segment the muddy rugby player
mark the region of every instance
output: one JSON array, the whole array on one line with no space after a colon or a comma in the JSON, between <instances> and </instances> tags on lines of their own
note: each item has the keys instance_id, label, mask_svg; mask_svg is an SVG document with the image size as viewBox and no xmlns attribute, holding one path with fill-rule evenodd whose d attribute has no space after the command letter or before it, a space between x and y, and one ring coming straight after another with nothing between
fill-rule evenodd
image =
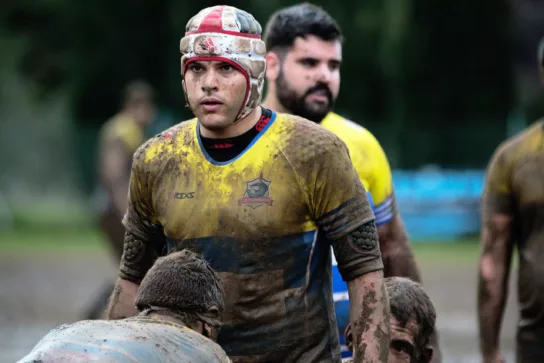
<instances>
[{"instance_id":1,"label":"muddy rugby player","mask_svg":"<svg viewBox=\"0 0 544 363\"><path fill-rule=\"evenodd\" d=\"M436 314L435 308L430 298L420 284L404 277L387 277L385 282L389 298L391 316L390 320L391 328L391 340L387 363L431 363L433 355L433 349L430 342L435 330ZM348 325L345 334L345 338L348 349L352 351L351 325ZM352 358L344 358L343 363L352 363Z\"/></svg>"},{"instance_id":2,"label":"muddy rugby player","mask_svg":"<svg viewBox=\"0 0 544 363\"><path fill-rule=\"evenodd\" d=\"M86 320L54 329L39 342L29 355L21 359L18 363L39 362L43 363L82 362L123 363L174 363L181 362L204 363L226 363L230 362L225 352L214 341L224 306L223 294L218 277L205 260L190 251L185 250L159 258L143 279L135 301L139 312L137 316L121 320L110 321L104 320Z\"/></svg>"},{"instance_id":3,"label":"muddy rugby player","mask_svg":"<svg viewBox=\"0 0 544 363\"><path fill-rule=\"evenodd\" d=\"M335 252L339 270L349 288L356 360L368 362L386 362L389 343L389 306L383 282L382 263L375 220L365 191L353 167L344 143L331 132L310 121L260 107L266 66L266 49L261 37L261 26L249 13L229 6L214 6L201 11L188 22L185 37L180 41L182 83L187 104L196 117L173 127L148 141L135 153L130 184L128 209L123 221L127 231L119 278L107 313L111 320L134 315L134 299L141 279L157 255L187 248L202 254L219 274L225 290L225 311L218 341L234 362L340 362L340 347L334 311L331 283L331 244Z\"/></svg>"},{"instance_id":4,"label":"muddy rugby player","mask_svg":"<svg viewBox=\"0 0 544 363\"><path fill-rule=\"evenodd\" d=\"M132 157L137 148L142 145L145 140L145 129L153 120L156 114L155 97L155 91L148 83L137 80L126 85L122 96L123 104L122 109L102 126L99 137L98 152L98 167L99 183L96 194L100 227L107 240L116 263L120 262L122 254L125 229L121 222L127 207L127 194L129 183ZM112 280L96 297L91 303L84 314L86 319L97 319L102 317L107 307L107 300L113 289L115 280Z\"/></svg>"},{"instance_id":5,"label":"muddy rugby player","mask_svg":"<svg viewBox=\"0 0 544 363\"><path fill-rule=\"evenodd\" d=\"M270 18L265 28L264 39L267 49L267 66L266 77L268 84L268 91L263 106L278 112L286 112L300 116L319 124L334 133L346 143L354 166L367 192L376 218L381 252L384 265L384 276L402 276L421 282L420 272L408 242L407 234L400 215L397 211L391 170L387 157L378 141L370 131L332 112L340 88L343 36L337 23L323 8L307 3L279 9ZM333 265L333 286L339 333L342 334L349 322L349 314L348 287L339 275L337 266ZM434 363L442 361L437 335L433 335L433 344L435 348ZM345 351L344 356L350 356L349 352Z\"/></svg>"},{"instance_id":6,"label":"muddy rugby player","mask_svg":"<svg viewBox=\"0 0 544 363\"><path fill-rule=\"evenodd\" d=\"M500 330L508 293L508 283L514 247L518 247L519 255L518 298L520 306L520 317L517 336L517 363L531 363L544 362L544 272L543 268L544 247L544 121L540 120L518 134L511 137L498 146L490 160L487 170L482 202L482 251L479 264L478 312L479 318L480 345L484 363L504 362L499 349ZM540 75L544 85L544 37L540 43L538 55Z\"/></svg>"}]
</instances>

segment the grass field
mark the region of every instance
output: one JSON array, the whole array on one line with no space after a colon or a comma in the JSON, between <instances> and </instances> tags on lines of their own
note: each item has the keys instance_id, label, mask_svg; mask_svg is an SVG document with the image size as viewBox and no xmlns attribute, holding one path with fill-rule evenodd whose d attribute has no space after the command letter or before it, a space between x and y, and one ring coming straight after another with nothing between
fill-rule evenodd
<instances>
[{"instance_id":1,"label":"grass field","mask_svg":"<svg viewBox=\"0 0 544 363\"><path fill-rule=\"evenodd\" d=\"M23 231L9 232L0 232L0 350L6 362L14 361L22 357L50 329L60 324L79 320L84 307L105 283L115 278L116 267L107 250L99 232L88 228L74 229L43 229L30 228ZM476 268L479 252L479 246L476 240L465 240L452 243L413 242L412 246L422 271L425 286L435 303L438 313L438 324L445 363L466 362L478 362L476 323ZM513 360L513 340L516 320L514 296L511 296L504 326L502 346L509 361Z\"/></svg>"}]
</instances>

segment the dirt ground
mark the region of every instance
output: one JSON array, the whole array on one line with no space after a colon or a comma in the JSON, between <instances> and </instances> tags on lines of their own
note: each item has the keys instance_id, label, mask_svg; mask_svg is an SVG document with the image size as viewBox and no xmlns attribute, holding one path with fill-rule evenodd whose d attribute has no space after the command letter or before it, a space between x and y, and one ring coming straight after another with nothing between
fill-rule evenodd
<instances>
[{"instance_id":1,"label":"dirt ground","mask_svg":"<svg viewBox=\"0 0 544 363\"><path fill-rule=\"evenodd\" d=\"M0 363L15 362L29 352L42 336L52 328L64 323L72 322L80 319L83 308L105 283L115 275L116 268L106 252L73 252L26 255L19 253L5 253L0 256ZM444 363L470 362L479 362L477 343L475 312L476 300L476 267L471 263L444 260L439 263L420 261L426 287L438 308L438 324L442 349L444 354ZM515 296L511 296L503 330L502 349L508 362L513 362L514 352L513 340L517 316L515 310ZM514 285L510 291L515 294Z\"/></svg>"}]
</instances>

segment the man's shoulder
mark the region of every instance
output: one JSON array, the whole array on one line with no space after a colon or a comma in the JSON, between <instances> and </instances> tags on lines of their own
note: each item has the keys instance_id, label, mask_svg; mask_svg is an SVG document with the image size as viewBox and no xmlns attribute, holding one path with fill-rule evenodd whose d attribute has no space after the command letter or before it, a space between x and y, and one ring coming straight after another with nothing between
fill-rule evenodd
<instances>
[{"instance_id":1,"label":"man's shoulder","mask_svg":"<svg viewBox=\"0 0 544 363\"><path fill-rule=\"evenodd\" d=\"M381 148L381 145L373 133L366 128L355 122L332 112L330 112L323 120L321 123L323 127L331 131L337 135L350 146L364 147L368 148L369 147L373 148L377 147Z\"/></svg>"},{"instance_id":2,"label":"man's shoulder","mask_svg":"<svg viewBox=\"0 0 544 363\"><path fill-rule=\"evenodd\" d=\"M169 342L174 346L176 350L183 350L183 354L187 357L194 358L196 363L205 356L207 362L228 362L226 353L217 343L184 325L179 324L166 320L158 318L152 318L141 316L125 319L125 322L134 326L138 326L141 332L143 327L152 334L149 335L157 339L162 339ZM163 347L168 347L167 345L163 344Z\"/></svg>"},{"instance_id":3,"label":"man's shoulder","mask_svg":"<svg viewBox=\"0 0 544 363\"><path fill-rule=\"evenodd\" d=\"M174 152L181 151L195 140L196 134L195 127L196 123L196 119L191 119L179 123L157 134L146 141L138 148L134 154L134 162L143 163L151 162L159 158L164 158L169 156Z\"/></svg>"},{"instance_id":4,"label":"man's shoulder","mask_svg":"<svg viewBox=\"0 0 544 363\"><path fill-rule=\"evenodd\" d=\"M503 165L506 163L510 164L524 158L524 156L531 156L531 150L537 150L540 154L540 148L534 148L535 143L540 143L544 135L544 120L540 120L503 141L496 147L489 162L489 166L499 163Z\"/></svg>"},{"instance_id":5,"label":"man's shoulder","mask_svg":"<svg viewBox=\"0 0 544 363\"><path fill-rule=\"evenodd\" d=\"M302 153L307 157L317 156L326 153L333 152L339 152L345 148L345 144L336 134L316 123L295 115L285 114L279 114L277 116L280 121L280 125L278 132L288 140L287 148L292 149L302 156Z\"/></svg>"}]
</instances>

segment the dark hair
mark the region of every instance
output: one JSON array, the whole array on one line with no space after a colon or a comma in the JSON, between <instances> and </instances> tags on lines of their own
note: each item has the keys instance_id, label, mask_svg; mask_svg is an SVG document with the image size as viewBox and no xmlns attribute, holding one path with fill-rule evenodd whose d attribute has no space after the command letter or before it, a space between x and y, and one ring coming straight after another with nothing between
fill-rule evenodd
<instances>
[{"instance_id":1,"label":"dark hair","mask_svg":"<svg viewBox=\"0 0 544 363\"><path fill-rule=\"evenodd\" d=\"M217 275L206 261L199 255L188 250L182 250L158 259L147 273L141 283L135 300L137 308L141 311L149 306L153 306L170 309L176 312L192 314L208 312L211 307L216 306L221 313L224 309L224 301L223 292Z\"/></svg>"},{"instance_id":2,"label":"dark hair","mask_svg":"<svg viewBox=\"0 0 544 363\"><path fill-rule=\"evenodd\" d=\"M421 348L429 343L429 340L435 329L436 313L434 306L430 298L420 284L404 277L390 277L385 279L386 286L389 297L391 315L397 319L400 324L405 325L408 321L413 320L420 326L420 330L416 342Z\"/></svg>"},{"instance_id":3,"label":"dark hair","mask_svg":"<svg viewBox=\"0 0 544 363\"><path fill-rule=\"evenodd\" d=\"M340 28L334 19L324 10L320 7L306 2L304 3L284 8L277 11L270 18L265 28L264 39L268 52L276 48L287 47L291 47L297 37L305 37L308 35L313 35L325 41L343 40Z\"/></svg>"}]
</instances>

